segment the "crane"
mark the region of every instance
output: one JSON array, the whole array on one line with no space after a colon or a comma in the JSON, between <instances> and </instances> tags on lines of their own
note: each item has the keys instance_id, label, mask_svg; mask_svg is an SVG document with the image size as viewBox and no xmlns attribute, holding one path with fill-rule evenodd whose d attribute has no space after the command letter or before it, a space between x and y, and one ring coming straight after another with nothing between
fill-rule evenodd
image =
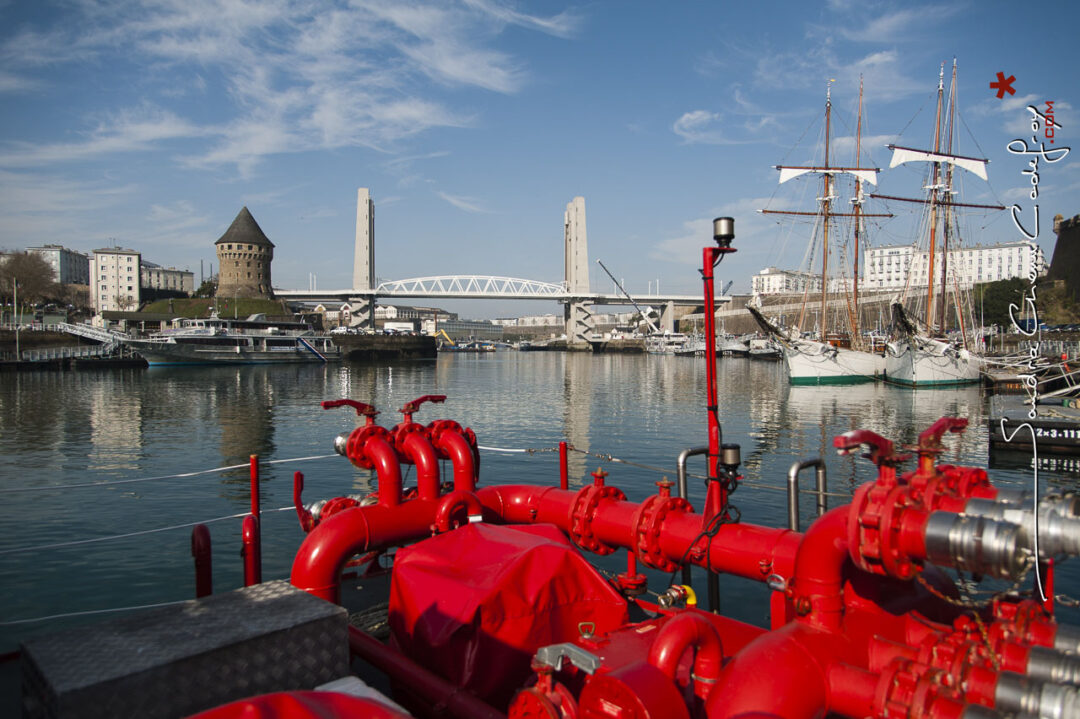
<instances>
[{"instance_id":1,"label":"crane","mask_svg":"<svg viewBox=\"0 0 1080 719\"><path fill-rule=\"evenodd\" d=\"M657 327L626 291L619 282L598 258L597 262L613 281L618 288L626 297L640 314L648 325L652 333L661 334L661 330Z\"/></svg>"},{"instance_id":2,"label":"crane","mask_svg":"<svg viewBox=\"0 0 1080 719\"><path fill-rule=\"evenodd\" d=\"M733 284L734 280L728 282L726 286L724 286L720 293L719 292L720 296L725 296L730 289Z\"/></svg>"}]
</instances>

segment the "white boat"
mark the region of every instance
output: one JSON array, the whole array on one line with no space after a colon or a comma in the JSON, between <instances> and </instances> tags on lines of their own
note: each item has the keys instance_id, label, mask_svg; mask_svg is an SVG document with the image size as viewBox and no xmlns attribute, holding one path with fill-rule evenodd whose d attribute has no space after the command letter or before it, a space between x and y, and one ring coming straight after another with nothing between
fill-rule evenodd
<instances>
[{"instance_id":1,"label":"white boat","mask_svg":"<svg viewBox=\"0 0 1080 719\"><path fill-rule=\"evenodd\" d=\"M341 358L342 352L330 337L316 334L308 324L293 322L269 322L264 316L254 315L245 320L219 318L215 316L208 319L182 319L175 328L140 339L125 339L124 343L147 360L150 366L171 365L301 363L323 363Z\"/></svg>"},{"instance_id":2,"label":"white boat","mask_svg":"<svg viewBox=\"0 0 1080 719\"><path fill-rule=\"evenodd\" d=\"M730 335L718 340L717 353L723 356L746 356L749 351L748 338Z\"/></svg>"},{"instance_id":3,"label":"white boat","mask_svg":"<svg viewBox=\"0 0 1080 719\"><path fill-rule=\"evenodd\" d=\"M686 334L674 332L655 332L649 334L646 338L645 342L646 350L649 354L658 354L673 355L685 348L689 339Z\"/></svg>"},{"instance_id":4,"label":"white boat","mask_svg":"<svg viewBox=\"0 0 1080 719\"><path fill-rule=\"evenodd\" d=\"M953 208L966 207L1003 211L1002 206L972 205L956 201L954 174L958 167L986 180L986 160L953 154L952 140L955 126L956 63L954 59L948 105L944 99L944 63L939 76L936 117L933 133L933 150L928 151L890 145L893 155L890 167L914 161L927 162L928 176L924 186L926 197L918 199L886 198L918 203L926 209L927 244L929 260L926 277L909 277L908 287L926 287L926 297L921 306L910 311L900 302L893 304L894 337L886 353L886 373L888 381L913 387L972 384L980 381L984 360L974 349L974 337L969 335L974 323L964 315L970 313L969 289L949 285L948 268L950 235L954 244L960 236ZM947 340L950 307L954 310L960 336L955 340Z\"/></svg>"},{"instance_id":5,"label":"white boat","mask_svg":"<svg viewBox=\"0 0 1080 719\"><path fill-rule=\"evenodd\" d=\"M819 174L824 182L817 213L779 210L762 210L764 214L816 215L818 222L811 240L811 250L818 239L815 231L820 227L821 258L820 283L821 298L818 336L814 339L803 338L801 328L811 287L808 281L804 290L803 310L800 315L797 329L791 332L778 332L775 327L756 314L757 321L781 343L786 370L791 384L832 384L868 382L883 377L885 372L885 359L881 354L870 351L859 331L858 278L859 248L861 240L863 218L883 216L866 214L861 210L864 202L863 181L876 184L878 169L860 166L861 108L862 89L860 85L859 119L857 127L854 166L846 167L833 165L830 157L831 87L827 91L825 107L824 162L819 166L776 166L780 173L780 183L805 175ZM830 232L834 218L852 218L854 257L851 279L829 276ZM832 202L836 196L836 176L849 176L854 182L851 214L833 211ZM848 295L840 317L835 310L830 316L828 297L830 290Z\"/></svg>"},{"instance_id":6,"label":"white boat","mask_svg":"<svg viewBox=\"0 0 1080 719\"><path fill-rule=\"evenodd\" d=\"M886 360L886 373L889 381L911 387L948 386L978 383L981 379L982 358L967 349L939 340L916 335L896 342L891 342L887 345Z\"/></svg>"}]
</instances>

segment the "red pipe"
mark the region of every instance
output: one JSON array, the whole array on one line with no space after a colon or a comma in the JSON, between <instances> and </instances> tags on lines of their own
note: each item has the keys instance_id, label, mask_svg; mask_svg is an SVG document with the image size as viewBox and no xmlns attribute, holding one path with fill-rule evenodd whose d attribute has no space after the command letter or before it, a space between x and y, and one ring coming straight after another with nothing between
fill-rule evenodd
<instances>
[{"instance_id":1,"label":"red pipe","mask_svg":"<svg viewBox=\"0 0 1080 719\"><path fill-rule=\"evenodd\" d=\"M447 532L454 528L451 524L452 515L458 508L465 508L468 515L481 515L483 509L475 493L458 490L454 490L441 498L435 512L435 525L438 532L443 533ZM466 524L470 520L466 519Z\"/></svg>"},{"instance_id":2,"label":"red pipe","mask_svg":"<svg viewBox=\"0 0 1080 719\"><path fill-rule=\"evenodd\" d=\"M236 701L193 715L188 719L324 719L328 717L362 717L366 719L408 719L409 715L397 711L381 702L338 692L320 691L294 691L265 694Z\"/></svg>"},{"instance_id":3,"label":"red pipe","mask_svg":"<svg viewBox=\"0 0 1080 719\"><path fill-rule=\"evenodd\" d=\"M764 582L770 574L792 577L796 552L803 535L786 529L740 524L722 524L711 542L709 552L698 558L691 552L689 561L700 566L706 566L706 557L711 561L710 569ZM502 522L526 524L551 523L571 535L572 513L578 492L571 492L552 487L541 487L522 485L502 485L479 489L476 494L487 511ZM590 515L590 529L600 542L612 547L633 548L637 543L633 519L640 507L637 503L602 498ZM680 562L693 541L700 540L701 520L699 515L674 509L664 520L658 541L664 556L674 562Z\"/></svg>"},{"instance_id":4,"label":"red pipe","mask_svg":"<svg viewBox=\"0 0 1080 719\"><path fill-rule=\"evenodd\" d=\"M566 490L568 489L568 447L567 442L561 441L559 445L560 486L561 489Z\"/></svg>"},{"instance_id":5,"label":"red pipe","mask_svg":"<svg viewBox=\"0 0 1080 719\"><path fill-rule=\"evenodd\" d=\"M847 536L847 525L851 504L832 509L812 524L799 546L795 557L794 588L797 600L805 598L809 603L810 613L808 619L811 625L834 631L840 630L843 616L842 575L843 566L849 558Z\"/></svg>"},{"instance_id":6,"label":"red pipe","mask_svg":"<svg viewBox=\"0 0 1080 719\"><path fill-rule=\"evenodd\" d=\"M332 516L315 527L302 543L294 560L290 580L293 585L311 594L335 603L340 603L340 573L348 559L356 554L403 544L429 536L434 519L436 504L432 502L411 501L393 506L377 505L352 508Z\"/></svg>"},{"instance_id":7,"label":"red pipe","mask_svg":"<svg viewBox=\"0 0 1080 719\"><path fill-rule=\"evenodd\" d=\"M249 515L244 518L242 525L242 552L244 571L244 586L250 586L261 583L261 537L259 516Z\"/></svg>"},{"instance_id":8,"label":"red pipe","mask_svg":"<svg viewBox=\"0 0 1080 719\"><path fill-rule=\"evenodd\" d=\"M760 636L732 657L721 672L719 681L706 700L706 712L709 719L730 719L751 713L766 713L790 719L815 719L827 714L829 691L826 658L839 657L844 647L843 638L826 632L819 632L797 623L789 623L783 627Z\"/></svg>"},{"instance_id":9,"label":"red pipe","mask_svg":"<svg viewBox=\"0 0 1080 719\"><path fill-rule=\"evenodd\" d=\"M417 473L419 498L423 500L437 500L440 494L440 475L437 456L431 442L419 431L407 431L404 437L398 432L395 438L395 444L400 448L405 460L417 466ZM403 425L406 427L415 425Z\"/></svg>"},{"instance_id":10,"label":"red pipe","mask_svg":"<svg viewBox=\"0 0 1080 719\"><path fill-rule=\"evenodd\" d=\"M464 690L454 685L358 629L349 626L349 646L352 654L368 662L392 678L405 684L412 693L433 707L441 707L455 716L465 719L506 719L506 716Z\"/></svg>"},{"instance_id":11,"label":"red pipe","mask_svg":"<svg viewBox=\"0 0 1080 719\"><path fill-rule=\"evenodd\" d=\"M431 440L435 449L449 457L452 463L454 474L454 490L473 492L476 487L477 472L472 448L466 439L459 433L450 429L440 429L432 433Z\"/></svg>"},{"instance_id":12,"label":"red pipe","mask_svg":"<svg viewBox=\"0 0 1080 719\"><path fill-rule=\"evenodd\" d=\"M880 676L843 662L835 662L828 667L827 678L830 713L838 714L850 717L869 717L875 714L873 707L875 692Z\"/></svg>"},{"instance_id":13,"label":"red pipe","mask_svg":"<svg viewBox=\"0 0 1080 719\"><path fill-rule=\"evenodd\" d=\"M693 667L693 676L700 682L695 687L695 692L704 697L714 685L719 675L723 659L723 649L719 634L715 626L700 614L693 611L683 611L664 624L652 645L648 657L648 662L674 682L680 660L687 649L693 647L696 651Z\"/></svg>"},{"instance_id":14,"label":"red pipe","mask_svg":"<svg viewBox=\"0 0 1080 719\"><path fill-rule=\"evenodd\" d=\"M258 455L253 454L249 456L250 472L250 484L251 514L256 517L260 517L260 495L259 478Z\"/></svg>"},{"instance_id":15,"label":"red pipe","mask_svg":"<svg viewBox=\"0 0 1080 719\"><path fill-rule=\"evenodd\" d=\"M191 551L194 559L196 592L196 597L200 598L212 594L212 558L210 533L206 525L198 524L192 529L191 542Z\"/></svg>"},{"instance_id":16,"label":"red pipe","mask_svg":"<svg viewBox=\"0 0 1080 719\"><path fill-rule=\"evenodd\" d=\"M397 454L392 445L381 436L374 436L369 439L359 448L362 454L372 465L376 471L377 477L378 505L390 508L400 505L402 501L402 481L400 465Z\"/></svg>"}]
</instances>

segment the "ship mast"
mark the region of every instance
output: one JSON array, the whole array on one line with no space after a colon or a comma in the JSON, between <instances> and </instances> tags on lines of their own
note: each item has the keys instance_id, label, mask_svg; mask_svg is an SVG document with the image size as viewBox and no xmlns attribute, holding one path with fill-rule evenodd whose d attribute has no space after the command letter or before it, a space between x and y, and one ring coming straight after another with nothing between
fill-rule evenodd
<instances>
[{"instance_id":1,"label":"ship mast","mask_svg":"<svg viewBox=\"0 0 1080 719\"><path fill-rule=\"evenodd\" d=\"M923 189L929 190L929 196L918 199L873 193L869 193L872 198L916 203L930 206L927 304L925 317L927 328L933 330L935 311L934 303L936 239L938 212L942 213L944 220L943 244L946 256L942 262L942 278L941 301L944 306L947 296L947 260L948 242L951 231L949 220L952 207L1004 210L1004 206L956 202L952 199L954 169L958 167L974 174L983 180L987 180L986 159L951 154L956 107L956 62L954 58L948 126L948 152L941 152L944 62L940 66L939 77L937 109L934 132L934 150L929 151L890 144L887 148L893 151L890 168L912 161L931 162L933 167L930 184ZM943 306L939 329L945 330L945 310Z\"/></svg>"},{"instance_id":2,"label":"ship mast","mask_svg":"<svg viewBox=\"0 0 1080 719\"><path fill-rule=\"evenodd\" d=\"M932 320L934 313L934 266L936 243L937 205L939 179L941 164L940 160L934 160L933 165L931 182L929 187L930 191L929 264L928 287L926 317L928 329L932 327ZM941 122L943 95L943 80L944 64L942 62L939 77L937 108L935 122L933 151L934 155L940 155Z\"/></svg>"},{"instance_id":3,"label":"ship mast","mask_svg":"<svg viewBox=\"0 0 1080 719\"><path fill-rule=\"evenodd\" d=\"M832 176L838 173L852 173L860 183L864 179L876 185L878 168L860 168L857 161L854 167L831 167L829 157L831 122L831 80L827 89L825 113L825 150L823 166L775 166L780 172L780 184L806 173L818 172L823 175L823 195L820 199L822 208L817 212L776 210L761 209L762 214L780 214L800 216L821 216L823 223L823 252L822 273L820 335L822 341L826 340L826 314L828 282L827 277L829 225L831 217L856 217L857 221L863 217L892 217L892 214L863 214L857 205L855 213L832 213L831 208ZM801 329L809 287L804 293L803 309L800 313L799 328ZM860 124L861 122L861 85L860 87Z\"/></svg>"},{"instance_id":4,"label":"ship mast","mask_svg":"<svg viewBox=\"0 0 1080 719\"><path fill-rule=\"evenodd\" d=\"M852 336L853 342L860 343L859 324L859 301L858 297L860 233L861 223L861 207L863 203L862 188L862 180L856 178L856 197L852 202L854 206L854 255L853 278L853 297L854 311L852 321ZM860 75L859 98L856 135L856 150L855 165L859 167L861 160L861 120L862 114L863 80Z\"/></svg>"},{"instance_id":5,"label":"ship mast","mask_svg":"<svg viewBox=\"0 0 1080 719\"><path fill-rule=\"evenodd\" d=\"M942 278L940 298L941 307L940 318L940 330L943 336L947 331L947 276L951 210L947 207L942 209L944 221L942 269ZM951 154L953 149L953 135L956 107L956 59L954 58L951 81L949 103L949 115L947 129L947 152ZM947 195L947 199L952 200L953 167L949 165L946 170L944 193Z\"/></svg>"}]
</instances>

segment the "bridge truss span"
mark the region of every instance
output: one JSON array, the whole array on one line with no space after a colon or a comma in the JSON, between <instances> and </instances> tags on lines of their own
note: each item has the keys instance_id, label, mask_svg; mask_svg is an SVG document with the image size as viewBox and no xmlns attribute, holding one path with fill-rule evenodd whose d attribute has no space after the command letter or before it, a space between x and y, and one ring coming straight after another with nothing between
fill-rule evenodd
<instances>
[{"instance_id":1,"label":"bridge truss span","mask_svg":"<svg viewBox=\"0 0 1080 719\"><path fill-rule=\"evenodd\" d=\"M565 285L525 279L474 275L447 275L380 282L375 292L378 296L391 297L503 298L564 300L569 297Z\"/></svg>"}]
</instances>

